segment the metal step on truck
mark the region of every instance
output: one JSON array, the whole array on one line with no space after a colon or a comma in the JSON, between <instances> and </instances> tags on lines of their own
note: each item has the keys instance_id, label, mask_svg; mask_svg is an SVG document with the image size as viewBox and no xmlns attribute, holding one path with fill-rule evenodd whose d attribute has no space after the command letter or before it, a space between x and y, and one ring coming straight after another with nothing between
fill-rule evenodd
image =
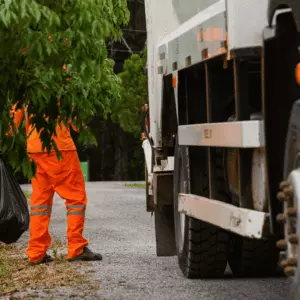
<instances>
[{"instance_id":1,"label":"metal step on truck","mask_svg":"<svg viewBox=\"0 0 300 300\"><path fill-rule=\"evenodd\" d=\"M234 276L245 276L258 277L275 275L279 265L291 279L293 299L300 299L296 294L300 286L300 269L297 263L300 253L298 243L300 230L300 39L300 0L145 0L147 27L149 98L149 110L146 114L145 139L143 143L146 165L146 196L147 210L155 215L157 256L178 256L179 267L187 278L209 278L222 277L228 263Z\"/></svg>"}]
</instances>

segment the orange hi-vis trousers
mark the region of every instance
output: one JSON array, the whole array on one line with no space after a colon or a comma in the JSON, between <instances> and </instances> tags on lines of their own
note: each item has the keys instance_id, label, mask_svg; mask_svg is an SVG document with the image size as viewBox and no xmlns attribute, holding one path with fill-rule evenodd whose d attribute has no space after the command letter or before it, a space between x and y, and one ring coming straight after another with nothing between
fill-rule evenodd
<instances>
[{"instance_id":1,"label":"orange hi-vis trousers","mask_svg":"<svg viewBox=\"0 0 300 300\"><path fill-rule=\"evenodd\" d=\"M35 162L37 166L37 171L36 175L32 180L32 190L30 220L30 236L28 248L26 252L30 262L37 262L43 259L47 250L51 243L51 238L48 230L51 214L54 193L56 192L61 198L65 199L67 214L67 219L68 227L67 231L68 243L68 251L67 258L71 258L79 255L83 252L83 248L88 245L88 242L83 236L85 216L85 211L87 200L84 180L78 156L76 151L61 151L63 157L58 161L55 152L48 153L31 153L30 156Z\"/></svg>"}]
</instances>

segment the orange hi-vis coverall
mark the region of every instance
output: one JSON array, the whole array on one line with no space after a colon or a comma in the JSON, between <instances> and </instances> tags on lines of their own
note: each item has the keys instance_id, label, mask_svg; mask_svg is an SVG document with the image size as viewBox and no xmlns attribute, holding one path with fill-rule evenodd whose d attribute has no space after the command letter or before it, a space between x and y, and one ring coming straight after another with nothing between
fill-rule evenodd
<instances>
[{"instance_id":1,"label":"orange hi-vis coverall","mask_svg":"<svg viewBox=\"0 0 300 300\"><path fill-rule=\"evenodd\" d=\"M38 132L30 124L28 115L26 115L27 151L30 157L35 161L37 168L36 176L32 180L31 212L30 213L30 236L28 248L26 252L30 262L38 262L43 259L51 242L51 238L48 229L53 201L53 197L55 192L65 200L67 212L67 219L68 227L67 231L68 243L68 250L67 259L75 257L82 254L84 247L88 245L88 241L83 236L85 216L85 211L87 200L84 180L77 152L68 127L63 124L57 126L56 131L56 136L53 138L63 157L58 161L54 150L49 154L43 151ZM15 110L15 106L12 111L16 128L20 125L26 109Z\"/></svg>"}]
</instances>

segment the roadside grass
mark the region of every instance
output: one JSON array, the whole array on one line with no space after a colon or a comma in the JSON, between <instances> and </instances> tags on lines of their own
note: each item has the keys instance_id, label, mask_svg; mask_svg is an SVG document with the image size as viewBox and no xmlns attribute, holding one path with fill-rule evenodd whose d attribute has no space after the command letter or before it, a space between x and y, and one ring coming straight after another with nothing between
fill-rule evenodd
<instances>
[{"instance_id":1,"label":"roadside grass","mask_svg":"<svg viewBox=\"0 0 300 300\"><path fill-rule=\"evenodd\" d=\"M54 261L50 263L41 265L30 266L24 256L26 246L18 247L14 245L0 245L0 296L11 296L16 293L20 292L24 294L21 298L26 297L26 290L30 290L30 294L32 295L32 291L36 291L37 293L42 290L45 291L63 287L69 287L76 286L80 289L82 288L87 290L100 289L98 282L92 282L90 276L87 275L93 271L83 267L90 266L90 263L86 263L80 262L70 263L66 261L61 251L66 246L60 241L55 239L50 248Z\"/></svg>"},{"instance_id":2,"label":"roadside grass","mask_svg":"<svg viewBox=\"0 0 300 300\"><path fill-rule=\"evenodd\" d=\"M144 183L128 183L124 185L126 186L124 187L133 188L146 188L146 184Z\"/></svg>"}]
</instances>

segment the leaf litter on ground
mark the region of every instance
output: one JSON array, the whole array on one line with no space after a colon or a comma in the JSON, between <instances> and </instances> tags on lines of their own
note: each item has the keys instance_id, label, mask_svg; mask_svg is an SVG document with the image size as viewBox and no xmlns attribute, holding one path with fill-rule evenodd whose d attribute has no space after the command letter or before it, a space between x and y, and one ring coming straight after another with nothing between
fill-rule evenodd
<instances>
[{"instance_id":1,"label":"leaf litter on ground","mask_svg":"<svg viewBox=\"0 0 300 300\"><path fill-rule=\"evenodd\" d=\"M26 245L10 245L0 244L0 296L11 296L15 293L21 292L26 294L26 290L32 294L32 291L43 291L52 290L65 287L71 287L76 286L76 289L83 288L86 290L91 290L100 289L98 282L93 281L90 275L91 271L88 267L92 264L85 262L77 262L71 263L66 261L65 257L61 252L65 247L64 243L59 240L54 240L50 248L50 253L55 260L51 263L33 266L29 265L27 260L24 255Z\"/></svg>"}]
</instances>

